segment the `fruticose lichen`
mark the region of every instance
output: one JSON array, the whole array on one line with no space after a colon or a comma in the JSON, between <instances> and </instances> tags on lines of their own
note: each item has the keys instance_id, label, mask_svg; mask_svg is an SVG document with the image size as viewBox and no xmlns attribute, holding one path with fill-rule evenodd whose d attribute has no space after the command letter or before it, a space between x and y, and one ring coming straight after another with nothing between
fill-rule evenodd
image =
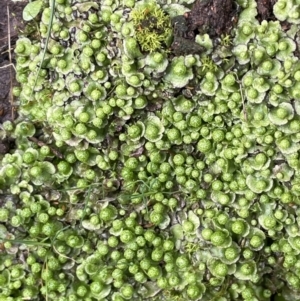
<instances>
[{"instance_id":1,"label":"fruticose lichen","mask_svg":"<svg viewBox=\"0 0 300 301\"><path fill-rule=\"evenodd\" d=\"M136 36L138 42L142 50L148 52L152 52L161 48L168 45L168 40L170 40L172 31L171 32L171 28L170 17L154 2L144 2L146 3L137 4L131 12L130 16L135 28Z\"/></svg>"}]
</instances>

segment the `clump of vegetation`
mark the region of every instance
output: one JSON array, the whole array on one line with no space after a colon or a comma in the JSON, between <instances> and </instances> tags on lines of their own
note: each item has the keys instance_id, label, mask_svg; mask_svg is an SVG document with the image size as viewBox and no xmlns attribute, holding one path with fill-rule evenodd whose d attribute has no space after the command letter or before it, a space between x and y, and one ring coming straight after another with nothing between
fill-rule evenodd
<instances>
[{"instance_id":1,"label":"clump of vegetation","mask_svg":"<svg viewBox=\"0 0 300 301\"><path fill-rule=\"evenodd\" d=\"M134 25L136 34L136 38L142 50L148 52L152 52L159 49L167 45L170 40L172 34L170 17L159 7L159 5L153 2L146 2L136 6L132 11L130 15Z\"/></svg>"},{"instance_id":2,"label":"clump of vegetation","mask_svg":"<svg viewBox=\"0 0 300 301\"><path fill-rule=\"evenodd\" d=\"M300 65L296 50L297 29L295 1L286 0L274 7L275 16L282 10L291 26L286 32L278 20L257 22L256 1L237 1L242 9L237 27L219 43L207 34L195 32L191 54L180 50L176 55L162 49L142 48L138 25L157 34L166 34L158 25L160 19L167 29L169 17L181 16L189 10L193 1L144 2L105 0L101 2L66 0L39 2L35 22L41 36L20 36L15 49L18 86L13 91L19 103L19 118L13 122L5 122L0 129L1 137L15 140L15 148L0 157L0 300L113 301L134 300L269 301L281 295L285 301L300 299L299 171L300 127ZM29 7L34 7L36 1L32 1Z\"/></svg>"}]
</instances>

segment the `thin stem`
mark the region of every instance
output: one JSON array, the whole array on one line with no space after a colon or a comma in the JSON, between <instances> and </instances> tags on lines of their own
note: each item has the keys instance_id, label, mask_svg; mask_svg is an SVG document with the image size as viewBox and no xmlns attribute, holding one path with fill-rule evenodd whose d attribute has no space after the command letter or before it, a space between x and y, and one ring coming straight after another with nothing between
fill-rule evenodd
<instances>
[{"instance_id":1,"label":"thin stem","mask_svg":"<svg viewBox=\"0 0 300 301\"><path fill-rule=\"evenodd\" d=\"M51 244L45 243L42 241L42 242L26 240L10 239L0 239L4 242L9 242L17 244L21 244L37 246L51 247ZM44 239L45 240L48 238Z\"/></svg>"},{"instance_id":2,"label":"thin stem","mask_svg":"<svg viewBox=\"0 0 300 301\"><path fill-rule=\"evenodd\" d=\"M10 16L9 6L7 6L7 17L8 35L8 46L9 62L10 62L9 66L13 66L12 62L11 49L11 40L10 23L10 19L9 14ZM13 121L14 119L14 102L12 90L13 89L13 85L12 80L14 76L13 75L11 67L10 70L10 86L9 101L11 105L11 117Z\"/></svg>"},{"instance_id":3,"label":"thin stem","mask_svg":"<svg viewBox=\"0 0 300 301\"><path fill-rule=\"evenodd\" d=\"M242 87L241 81L239 79L237 74L235 73L234 73L236 77L237 81L237 82L239 85L239 87L242 99L243 112L245 121L247 122L248 121L246 109L245 104L245 100L243 92Z\"/></svg>"},{"instance_id":4,"label":"thin stem","mask_svg":"<svg viewBox=\"0 0 300 301\"><path fill-rule=\"evenodd\" d=\"M13 63L10 63L10 64L3 66L0 67L0 69L4 69L8 67L11 67L11 65L14 69L16 71L15 67Z\"/></svg>"},{"instance_id":5,"label":"thin stem","mask_svg":"<svg viewBox=\"0 0 300 301\"><path fill-rule=\"evenodd\" d=\"M51 13L49 22L48 27L46 38L45 45L43 53L41 62L40 62L39 66L35 80L31 93L31 97L32 95L37 82L40 71L42 67L42 65L44 61L46 53L48 46L49 41L51 33L52 26L54 17L55 5L55 0L52 0L52 2Z\"/></svg>"}]
</instances>

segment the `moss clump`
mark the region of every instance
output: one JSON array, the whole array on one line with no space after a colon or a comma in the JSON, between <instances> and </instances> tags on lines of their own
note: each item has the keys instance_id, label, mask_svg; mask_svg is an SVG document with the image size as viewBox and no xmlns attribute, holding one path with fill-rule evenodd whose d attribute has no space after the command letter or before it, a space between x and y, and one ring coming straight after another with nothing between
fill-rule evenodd
<instances>
[{"instance_id":1,"label":"moss clump","mask_svg":"<svg viewBox=\"0 0 300 301\"><path fill-rule=\"evenodd\" d=\"M170 38L172 32L171 25L170 17L164 13L164 12L156 3L149 2L133 9L131 13L131 18L134 24L135 29L136 33L136 38L142 50L148 52L152 52L159 49L163 46L166 45L166 41Z\"/></svg>"}]
</instances>

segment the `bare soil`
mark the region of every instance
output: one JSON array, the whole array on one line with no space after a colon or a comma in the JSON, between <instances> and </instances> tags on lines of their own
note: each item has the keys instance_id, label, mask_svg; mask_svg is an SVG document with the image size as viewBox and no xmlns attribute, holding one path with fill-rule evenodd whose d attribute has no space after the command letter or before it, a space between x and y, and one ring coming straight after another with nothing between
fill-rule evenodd
<instances>
[{"instance_id":1,"label":"bare soil","mask_svg":"<svg viewBox=\"0 0 300 301\"><path fill-rule=\"evenodd\" d=\"M14 2L10 0L1 0L0 13L0 125L7 120L13 120L16 115L12 93L12 88L15 83L15 73L12 65L14 62L14 56L13 52L18 35L23 26L22 21L22 11L27 1L18 2ZM10 140L0 140L0 154L7 153L12 145Z\"/></svg>"},{"instance_id":2,"label":"bare soil","mask_svg":"<svg viewBox=\"0 0 300 301\"><path fill-rule=\"evenodd\" d=\"M257 17L259 21L266 20L271 20L275 19L274 15L273 14L273 5L275 4L276 0L257 0L257 7L258 15Z\"/></svg>"},{"instance_id":3,"label":"bare soil","mask_svg":"<svg viewBox=\"0 0 300 301\"><path fill-rule=\"evenodd\" d=\"M233 0L197 0L193 5L191 11L181 16L176 16L172 21L174 32L174 40L171 47L174 54L177 55L197 53L203 51L202 47L195 42L195 38L198 33L202 34L207 33L213 39L215 39L229 33L230 31L236 24L238 19L238 7Z\"/></svg>"},{"instance_id":4,"label":"bare soil","mask_svg":"<svg viewBox=\"0 0 300 301\"><path fill-rule=\"evenodd\" d=\"M199 0L194 3L191 11L186 15L189 31L197 31L202 34L208 33L211 38L216 36L220 36L229 32L237 21L237 7L233 0L205 0L199 1Z\"/></svg>"}]
</instances>

